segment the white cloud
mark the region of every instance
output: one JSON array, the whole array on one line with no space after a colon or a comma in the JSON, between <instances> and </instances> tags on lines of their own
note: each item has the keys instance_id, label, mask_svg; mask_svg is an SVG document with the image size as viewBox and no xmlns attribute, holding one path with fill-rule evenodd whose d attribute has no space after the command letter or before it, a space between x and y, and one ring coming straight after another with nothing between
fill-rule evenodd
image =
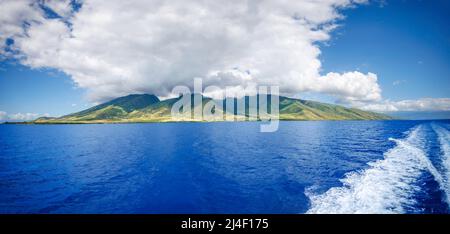
<instances>
[{"instance_id":1,"label":"white cloud","mask_svg":"<svg viewBox=\"0 0 450 234\"><path fill-rule=\"evenodd\" d=\"M309 1L257 1L253 0L207 1L166 1L162 0L154 1L140 0L128 1L114 0L110 1L86 0L79 12L73 13L67 2L45 1L46 5L66 19L44 19L42 10L34 4L23 0L18 7L16 1L3 1L0 9L6 14L0 22L2 41L11 36L15 40L14 48L22 54L22 63L34 68L51 67L68 73L78 86L86 89L91 101L101 101L130 93L151 93L167 97L173 87L180 84L191 85L194 77L203 77L206 85L245 87L249 82L264 85L280 85L280 91L284 94L295 94L302 91L310 91L331 94L343 101L377 101L382 97L376 74L355 72L320 74L321 63L318 57L321 52L316 42L328 40L337 20L342 18L338 10L365 1L337 0ZM31 22L25 34L20 26L24 21Z\"/></svg>"},{"instance_id":2,"label":"white cloud","mask_svg":"<svg viewBox=\"0 0 450 234\"><path fill-rule=\"evenodd\" d=\"M37 3L30 1L22 0L24 1L10 0L2 0L0 3L0 51L4 51L6 47L5 41L9 38L15 38L24 36L24 25L26 24L31 25L37 22L45 20L39 7Z\"/></svg>"},{"instance_id":3,"label":"white cloud","mask_svg":"<svg viewBox=\"0 0 450 234\"><path fill-rule=\"evenodd\" d=\"M73 9L72 10L71 0L44 0L44 4L52 10L61 17L64 18L65 18L69 17L72 13Z\"/></svg>"},{"instance_id":4,"label":"white cloud","mask_svg":"<svg viewBox=\"0 0 450 234\"><path fill-rule=\"evenodd\" d=\"M8 114L7 112L1 111L0 112L0 120L1 122L8 121L28 121L33 120L40 117L49 116L49 114L48 113L44 114L30 113L20 113Z\"/></svg>"},{"instance_id":5,"label":"white cloud","mask_svg":"<svg viewBox=\"0 0 450 234\"><path fill-rule=\"evenodd\" d=\"M422 99L413 100L391 101L383 101L378 103L364 104L356 104L360 109L382 112L409 111L450 111L450 98L420 98Z\"/></svg>"},{"instance_id":6,"label":"white cloud","mask_svg":"<svg viewBox=\"0 0 450 234\"><path fill-rule=\"evenodd\" d=\"M44 12L35 1L27 0L18 1L3 0L0 4L0 51L6 56L5 42L8 37L14 39L13 49L19 52L22 63L34 68L51 67L67 73L79 87L86 89L92 102L97 102L131 93L153 93L160 96L169 96L172 88L181 84L192 86L194 77L203 77L204 85L233 86L236 91L250 84L279 85L282 94L293 95L302 92L314 92L331 95L337 98L338 102L373 111L450 110L449 98L391 101L382 99L381 91L376 74L355 71L321 74L320 49L316 42L325 42L330 39L330 31L336 27L336 21L342 18L338 10L367 1L335 0L313 1L255 1L251 0L209 1L188 0L184 1L144 0L120 1L85 0L79 12L74 12L69 0L60 1L48 0L41 2L58 14L62 19L44 18ZM1 119L28 119L38 115L32 113L9 115L3 112ZM398 85L406 81L397 80L392 85Z\"/></svg>"},{"instance_id":7,"label":"white cloud","mask_svg":"<svg viewBox=\"0 0 450 234\"><path fill-rule=\"evenodd\" d=\"M356 72L347 72L342 74L334 73L329 73L325 76L321 78L317 88L315 91L323 92L328 93L334 95L338 97L340 102L348 103L356 101L365 102L370 102L377 101L381 100L381 89L377 83L378 79L376 74L370 73L364 74L360 72L354 71Z\"/></svg>"},{"instance_id":8,"label":"white cloud","mask_svg":"<svg viewBox=\"0 0 450 234\"><path fill-rule=\"evenodd\" d=\"M3 111L0 111L0 121L2 121L6 119L7 117L7 113Z\"/></svg>"},{"instance_id":9,"label":"white cloud","mask_svg":"<svg viewBox=\"0 0 450 234\"><path fill-rule=\"evenodd\" d=\"M12 114L8 116L9 121L10 120L21 121L26 121L36 119L36 118L41 115L34 113L15 113L17 114Z\"/></svg>"},{"instance_id":10,"label":"white cloud","mask_svg":"<svg viewBox=\"0 0 450 234\"><path fill-rule=\"evenodd\" d=\"M394 86L400 85L401 84L406 83L406 80L402 79L404 80L396 80L391 84Z\"/></svg>"}]
</instances>

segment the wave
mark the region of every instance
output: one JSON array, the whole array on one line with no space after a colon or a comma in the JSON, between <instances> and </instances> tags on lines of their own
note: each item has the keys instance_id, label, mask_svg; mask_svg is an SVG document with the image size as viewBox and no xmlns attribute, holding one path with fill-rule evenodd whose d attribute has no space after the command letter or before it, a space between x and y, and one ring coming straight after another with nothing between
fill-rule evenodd
<instances>
[{"instance_id":1,"label":"wave","mask_svg":"<svg viewBox=\"0 0 450 234\"><path fill-rule=\"evenodd\" d=\"M443 179L426 155L424 151L426 133L423 124L414 128L408 135L406 139L399 140L390 138L389 140L396 142L396 146L385 153L383 159L368 163L369 167L363 171L351 172L346 174L345 178L341 179L343 187L334 187L322 194L316 195L307 191L306 194L310 199L311 207L306 213L405 213L407 208L413 208L416 203L414 195L422 189L415 183L425 170L430 172L439 184L443 184Z\"/></svg>"},{"instance_id":2,"label":"wave","mask_svg":"<svg viewBox=\"0 0 450 234\"><path fill-rule=\"evenodd\" d=\"M437 133L440 146L442 153L442 164L445 171L444 174L444 182L442 186L441 187L444 191L446 194L447 203L450 207L450 133L447 129L437 125L432 125L433 130Z\"/></svg>"}]
</instances>

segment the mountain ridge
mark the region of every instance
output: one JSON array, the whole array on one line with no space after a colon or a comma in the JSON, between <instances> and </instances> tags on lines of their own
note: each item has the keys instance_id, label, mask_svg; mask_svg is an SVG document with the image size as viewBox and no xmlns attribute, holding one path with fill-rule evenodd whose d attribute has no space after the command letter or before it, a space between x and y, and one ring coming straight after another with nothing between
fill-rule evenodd
<instances>
[{"instance_id":1,"label":"mountain ridge","mask_svg":"<svg viewBox=\"0 0 450 234\"><path fill-rule=\"evenodd\" d=\"M84 110L59 117L42 117L30 122L39 124L52 123L111 123L144 122L170 122L193 121L205 121L193 118L193 115L183 118L172 118L171 113L172 106L181 98L179 97L162 100L151 94L131 94L126 96L120 97ZM337 105L279 96L279 120L383 120L394 119L386 115L354 108L349 108ZM217 100L198 94L191 94L191 104L195 95L200 95L202 102L202 109L209 101L222 102L223 109L213 110L225 117L232 117L231 119L242 121L253 120L261 120L260 116L252 116L248 103L249 96L244 96L246 105L243 113L238 113L236 105L240 99L233 98L235 105L235 109L230 112L226 112L226 105L228 98L221 100ZM191 112L196 108L201 107L192 105ZM270 98L269 98L267 110L270 110ZM211 121L227 121L225 118ZM259 109L259 101L257 101L257 112Z\"/></svg>"}]
</instances>

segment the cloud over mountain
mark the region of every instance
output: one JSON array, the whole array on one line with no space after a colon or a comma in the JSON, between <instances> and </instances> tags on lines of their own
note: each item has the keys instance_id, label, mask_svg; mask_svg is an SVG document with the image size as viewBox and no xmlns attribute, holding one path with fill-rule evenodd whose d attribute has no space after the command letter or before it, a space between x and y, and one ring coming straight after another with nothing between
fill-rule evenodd
<instances>
[{"instance_id":1,"label":"cloud over mountain","mask_svg":"<svg viewBox=\"0 0 450 234\"><path fill-rule=\"evenodd\" d=\"M304 91L333 95L341 103L369 107L386 104L382 97L377 75L355 71L321 74L320 49L317 43L329 40L331 32L342 17L340 10L362 4L366 0L325 0L311 1L307 0L293 1L248 0L212 1L193 0L175 1L155 0L107 1L95 0L31 1L2 0L0 4L0 50L2 55L16 57L24 64L33 68L51 67L62 71L70 76L76 85L86 90L90 101L97 102L132 93L153 93L159 96L168 96L175 85L193 85L193 78L201 76L205 85L213 85L221 87L231 86L238 91L249 84L270 85L279 85L281 94L294 95Z\"/></svg>"},{"instance_id":2,"label":"cloud over mountain","mask_svg":"<svg viewBox=\"0 0 450 234\"><path fill-rule=\"evenodd\" d=\"M359 72L320 74L321 63L318 58L320 50L316 42L329 40L329 33L335 26L335 21L340 18L339 9L351 6L362 1L339 0L323 1L182 1L92 1L82 1L82 7L76 10L70 1L45 1L39 4L31 1L2 1L1 35L2 45L9 38L15 40L9 49L17 51L22 63L34 68L45 67L56 68L70 75L77 85L88 90L91 99L96 101L136 92L148 92L163 96L168 95L174 86L182 84L191 85L193 77L202 77L207 85L243 87L250 82L265 85L279 85L283 93L292 94L302 91L314 91L332 94L343 100L378 100L381 92L374 73L364 74ZM50 17L50 13L61 17Z\"/></svg>"}]
</instances>

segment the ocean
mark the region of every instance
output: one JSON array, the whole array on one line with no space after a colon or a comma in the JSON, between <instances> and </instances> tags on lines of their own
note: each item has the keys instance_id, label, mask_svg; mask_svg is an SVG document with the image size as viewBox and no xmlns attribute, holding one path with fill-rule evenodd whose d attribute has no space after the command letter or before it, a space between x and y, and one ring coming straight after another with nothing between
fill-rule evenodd
<instances>
[{"instance_id":1,"label":"ocean","mask_svg":"<svg viewBox=\"0 0 450 234\"><path fill-rule=\"evenodd\" d=\"M290 214L313 213L449 213L450 181L450 121L282 121L278 131L271 133L260 133L258 122L176 123L56 125L0 125L0 213L168 213L228 214L233 213L286 213Z\"/></svg>"}]
</instances>

